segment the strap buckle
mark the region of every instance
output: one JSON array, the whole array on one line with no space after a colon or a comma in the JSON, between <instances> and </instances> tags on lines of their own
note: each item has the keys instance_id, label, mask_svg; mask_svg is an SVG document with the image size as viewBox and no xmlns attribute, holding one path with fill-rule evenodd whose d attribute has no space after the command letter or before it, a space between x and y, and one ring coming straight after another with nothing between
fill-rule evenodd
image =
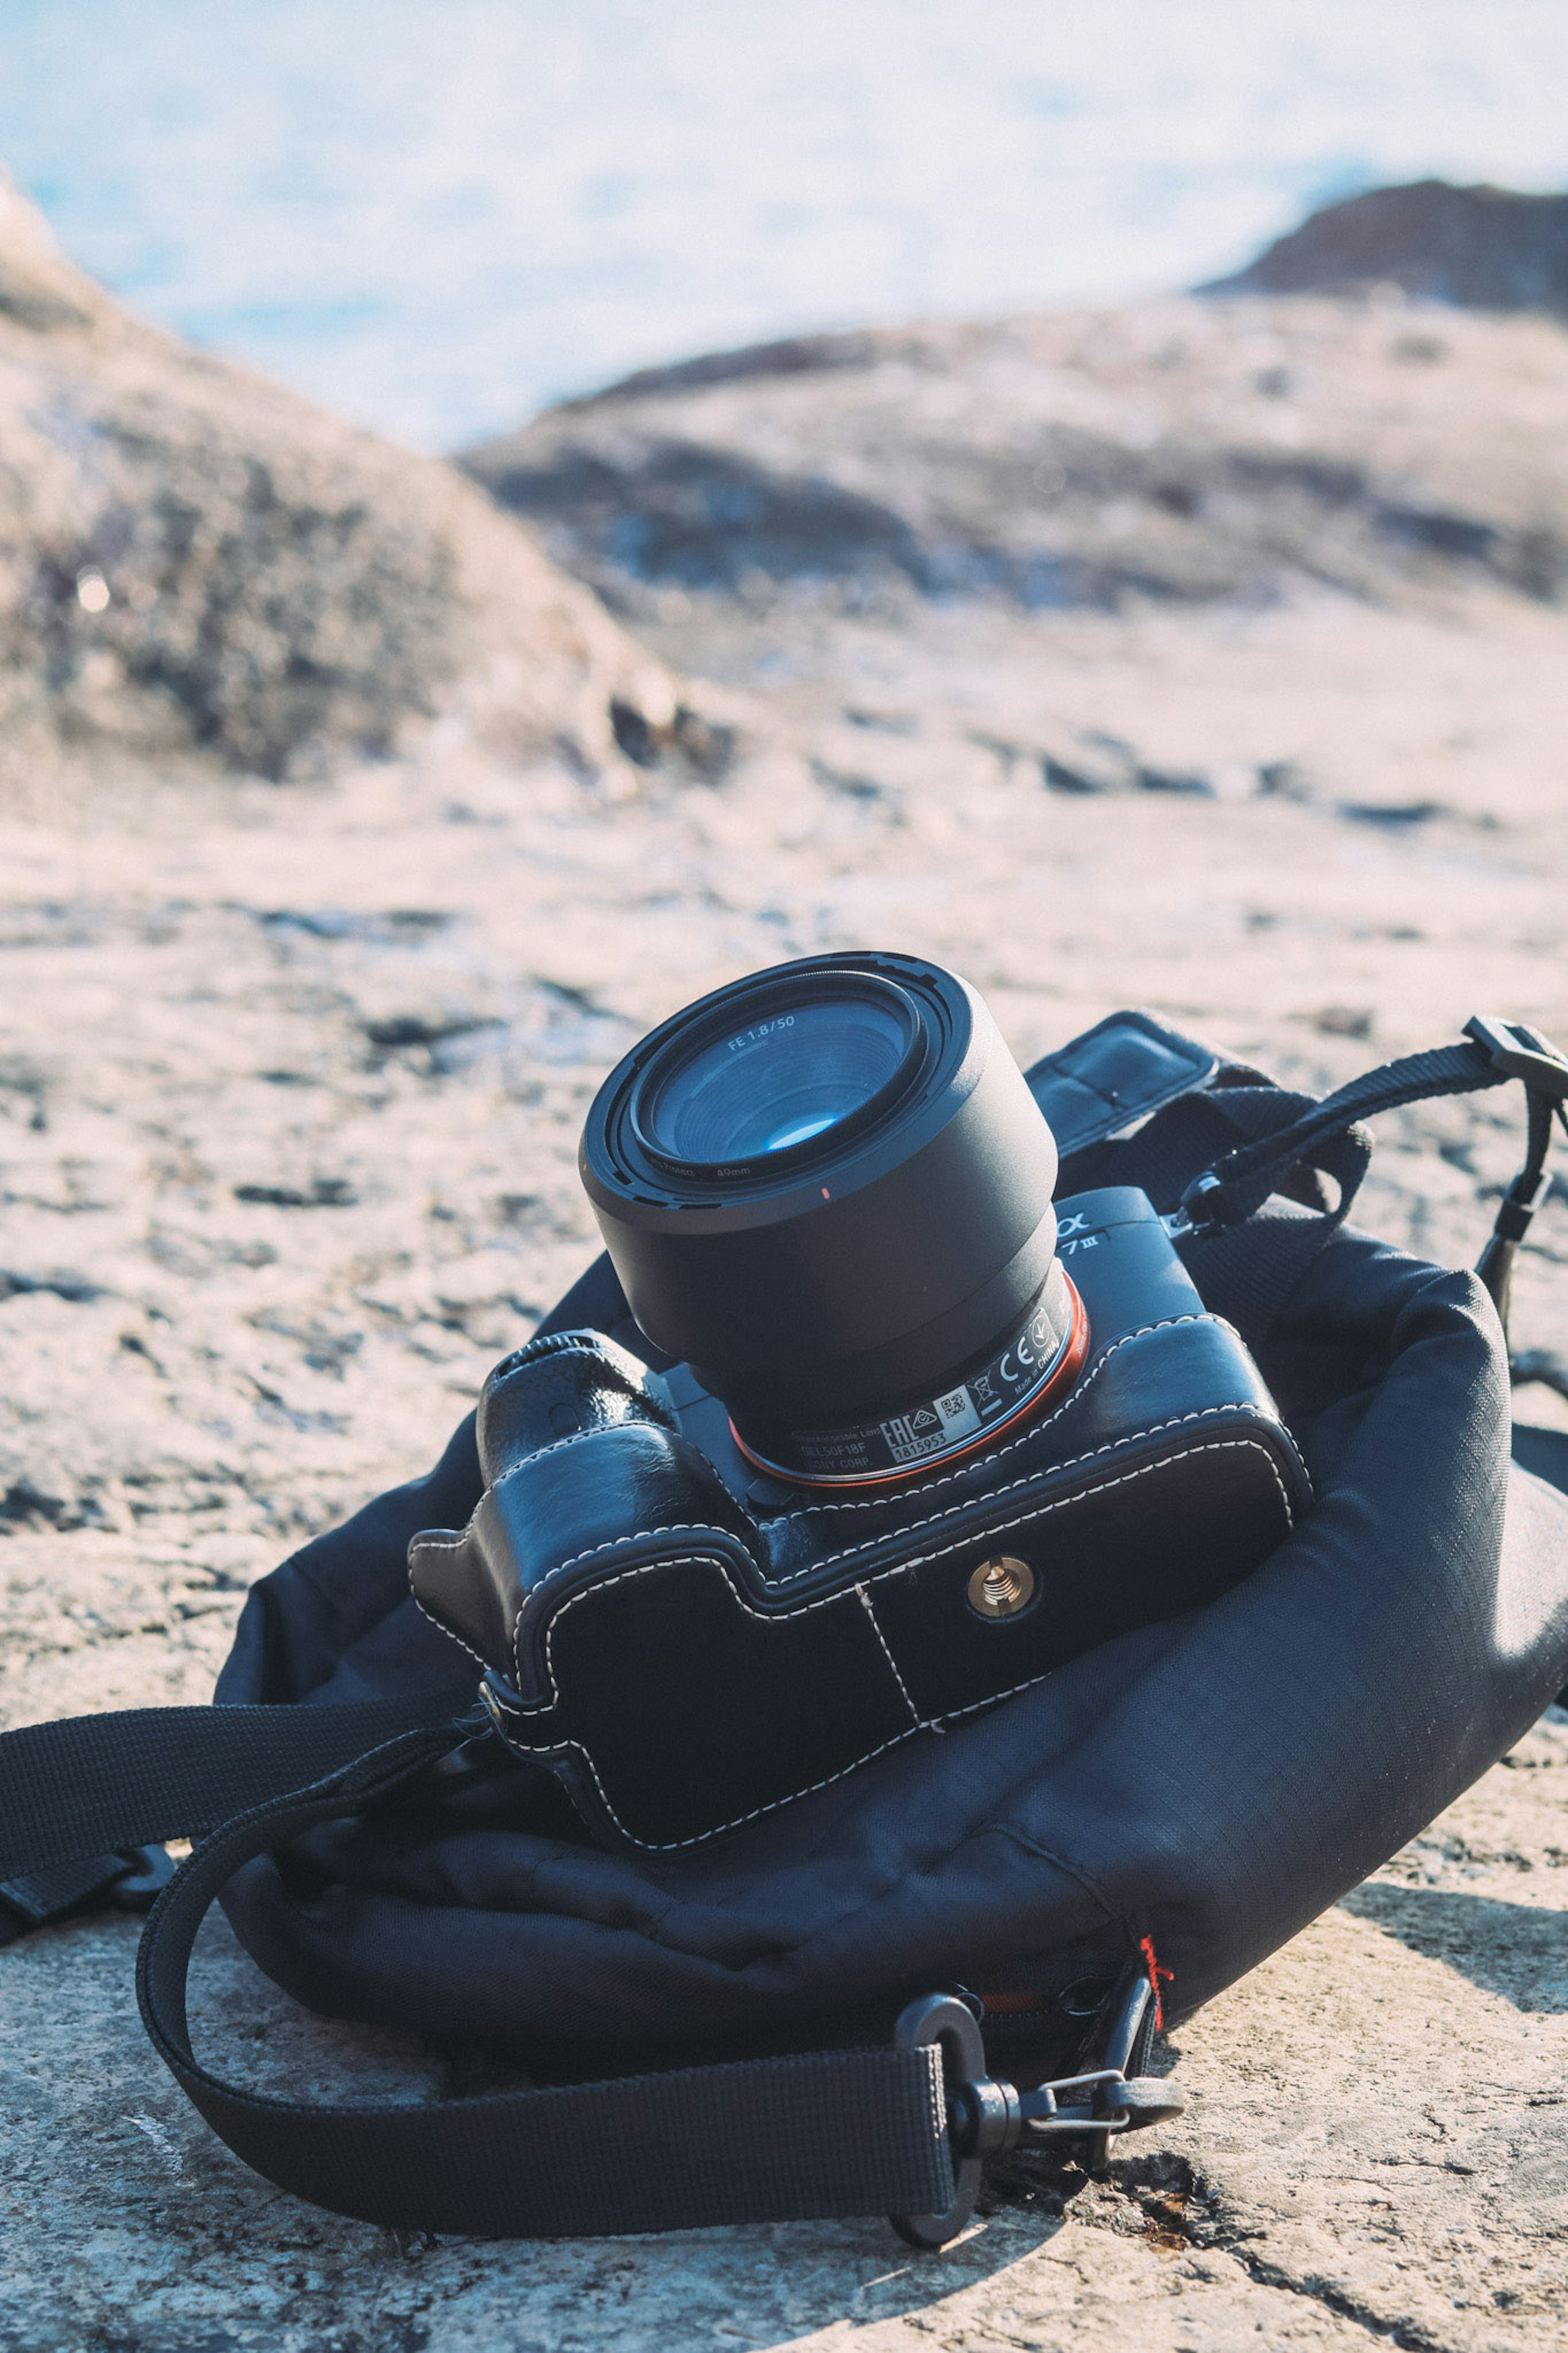
<instances>
[{"instance_id":1,"label":"strap buckle","mask_svg":"<svg viewBox=\"0 0 1568 2353\"><path fill-rule=\"evenodd\" d=\"M1213 1169L1202 1173L1189 1184L1176 1210L1163 1218L1162 1221L1173 1240L1191 1235L1200 1239L1215 1239L1226 1229L1223 1219L1204 1213L1205 1201L1224 1196L1223 1181Z\"/></svg>"},{"instance_id":2,"label":"strap buckle","mask_svg":"<svg viewBox=\"0 0 1568 2353\"><path fill-rule=\"evenodd\" d=\"M1081 2135L1091 2129L1112 2136L1160 2123L1185 2111L1186 2101L1180 2090L1168 2079L1149 2077L1127 2078L1120 2068L1106 2068L1048 2082L1017 2096L1022 2137L1055 2134ZM1058 2094L1079 2092L1085 2085L1097 2087L1087 2097L1064 2104ZM969 2087L961 2087L960 2101Z\"/></svg>"},{"instance_id":3,"label":"strap buckle","mask_svg":"<svg viewBox=\"0 0 1568 2353\"><path fill-rule=\"evenodd\" d=\"M1547 1039L1522 1023L1478 1015L1465 1021L1464 1033L1480 1044L1490 1056L1495 1069L1561 1103L1568 1100L1568 1057Z\"/></svg>"},{"instance_id":4,"label":"strap buckle","mask_svg":"<svg viewBox=\"0 0 1568 2353\"><path fill-rule=\"evenodd\" d=\"M176 1866L164 1845L151 1844L50 1865L0 1883L0 1947L40 1928L108 1905L124 1911L146 1911L174 1875Z\"/></svg>"},{"instance_id":5,"label":"strap buckle","mask_svg":"<svg viewBox=\"0 0 1568 2353\"><path fill-rule=\"evenodd\" d=\"M891 2227L910 2244L936 2249L954 2240L969 2223L980 2189L984 2158L1006 2152L1026 2140L1041 2141L1054 2136L1089 2140L1090 2170L1104 2164L1110 2138L1168 2120L1185 2110L1185 2097L1171 2079L1126 2075L1124 2070L1152 1996L1145 1981L1137 1980L1113 2024L1109 2041L1126 2044L1123 2062L1047 2082L1026 2092L987 2074L979 2021L966 2002L954 1994L928 1994L909 2005L894 2025L894 2047L909 2051L937 2043L942 2048L948 2137L954 2174L954 2200L941 2213L890 2215Z\"/></svg>"}]
</instances>

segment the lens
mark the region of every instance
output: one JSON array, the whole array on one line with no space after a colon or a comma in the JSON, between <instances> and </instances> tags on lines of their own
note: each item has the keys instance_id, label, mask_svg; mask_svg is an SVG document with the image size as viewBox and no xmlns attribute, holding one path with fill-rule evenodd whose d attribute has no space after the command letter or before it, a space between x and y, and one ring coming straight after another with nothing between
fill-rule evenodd
<instances>
[{"instance_id":1,"label":"lens","mask_svg":"<svg viewBox=\"0 0 1568 2353\"><path fill-rule=\"evenodd\" d=\"M679 1164L714 1166L752 1161L810 1141L874 1104L898 1075L911 1045L911 1025L896 1001L847 997L760 1011L756 1021L733 1029L675 1063L653 1087L640 1115L647 1142L663 1159Z\"/></svg>"},{"instance_id":2,"label":"lens","mask_svg":"<svg viewBox=\"0 0 1568 2353\"><path fill-rule=\"evenodd\" d=\"M981 998L958 977L918 958L883 953L808 958L733 984L671 1018L627 1056L601 1087L584 1131L580 1172L639 1328L727 1405L738 1437L752 1456L806 1483L910 1474L979 1442L1016 1411L1035 1409L1041 1387L1083 1338L1071 1285L1055 1259L1057 1155L1050 1132Z\"/></svg>"}]
</instances>

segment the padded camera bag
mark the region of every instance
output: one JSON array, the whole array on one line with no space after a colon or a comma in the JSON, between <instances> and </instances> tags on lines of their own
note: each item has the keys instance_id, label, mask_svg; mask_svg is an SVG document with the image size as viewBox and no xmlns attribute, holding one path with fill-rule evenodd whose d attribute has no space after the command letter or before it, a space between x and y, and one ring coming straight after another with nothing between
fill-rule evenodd
<instances>
[{"instance_id":1,"label":"padded camera bag","mask_svg":"<svg viewBox=\"0 0 1568 2353\"><path fill-rule=\"evenodd\" d=\"M1494 1303L1474 1275L1426 1263L1343 1222L1367 1155L1363 1113L1524 1075L1538 1042L1499 1031L1389 1067L1319 1106L1138 1014L1113 1017L1028 1074L1061 1146L1061 1193L1136 1185L1181 1228L1180 1252L1206 1306L1241 1332L1309 1464L1316 1501L1259 1570L1204 1605L1120 1634L983 1712L902 1742L838 1779L688 1853L632 1852L595 1843L551 1774L510 1757L475 1709L476 1663L412 1599L407 1548L420 1530L464 1527L484 1490L471 1416L436 1467L304 1547L251 1592L212 1709L145 1710L31 1727L0 1740L0 1894L14 1934L126 1877L132 1848L182 1833L203 1840L153 1907L138 1968L142 2014L160 2053L222 2137L274 2182L336 2211L397 2226L522 2236L889 2211L956 2228L984 2137L955 2154L954 2066L1026 2085L1064 2068L1141 2065L1152 2025L1187 2017L1390 1856L1508 1749L1568 1680L1568 1441L1531 1438L1533 1471L1511 1461L1509 1356ZM527 2072L517 2088L427 2106L298 2105L228 2085L193 2055L183 1994L192 1939L215 1897L263 1970L315 2011L483 2045ZM601 1261L544 1329L594 1326L638 1349L612 1275ZM1537 1193L1553 1083L1542 1049L1530 1099ZM960 1986L989 1998L984 2051L955 2000L906 2006ZM1530 1211L1516 1185L1499 1224L1506 1240Z\"/></svg>"}]
</instances>

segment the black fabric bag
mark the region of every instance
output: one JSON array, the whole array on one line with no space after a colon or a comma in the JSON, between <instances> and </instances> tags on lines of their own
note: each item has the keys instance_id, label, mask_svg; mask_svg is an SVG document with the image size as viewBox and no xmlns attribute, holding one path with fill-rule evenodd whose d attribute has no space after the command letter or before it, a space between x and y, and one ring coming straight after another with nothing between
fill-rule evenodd
<instances>
[{"instance_id":1,"label":"black fabric bag","mask_svg":"<svg viewBox=\"0 0 1568 2353\"><path fill-rule=\"evenodd\" d=\"M405 1550L421 1528L461 1525L481 1492L470 1417L436 1468L309 1545L252 1591L211 1711L154 1711L31 1728L0 1742L0 1893L42 1917L48 1872L150 1839L214 1831L153 1909L139 1969L143 2014L162 2054L226 2140L272 2179L331 2208L396 2225L526 2235L883 2211L952 2221L978 2168L955 2163L939 2042L889 2035L910 1998L962 1985L985 1997L985 2065L1023 2084L1082 2065L1132 2069L1153 2023L1188 2016L1391 1855L1514 1743L1568 1679L1568 1498L1510 1460L1510 1367L1497 1310L1477 1277L1422 1262L1342 1222L1367 1154L1358 1113L1510 1076L1483 1041L1395 1065L1319 1108L1141 1017L1117 1017L1029 1073L1063 1146L1062 1192L1128 1182L1201 1215L1180 1246L1206 1303L1238 1325L1309 1460L1318 1504L1261 1569L1209 1606L1122 1636L945 1735L922 1736L713 1845L673 1859L595 1847L550 1776L507 1759L473 1717L474 1663L411 1599ZM184 2021L184 1969L199 1918L218 1894L239 1937L265 1971L311 2010L504 2050L528 2069L531 2087L425 2108L298 2107L226 2087L193 2059ZM552 1319L637 1337L603 1263ZM1568 1448L1540 1433L1532 1460L1568 1486ZM1152 1113L1119 1138L1131 1098Z\"/></svg>"}]
</instances>

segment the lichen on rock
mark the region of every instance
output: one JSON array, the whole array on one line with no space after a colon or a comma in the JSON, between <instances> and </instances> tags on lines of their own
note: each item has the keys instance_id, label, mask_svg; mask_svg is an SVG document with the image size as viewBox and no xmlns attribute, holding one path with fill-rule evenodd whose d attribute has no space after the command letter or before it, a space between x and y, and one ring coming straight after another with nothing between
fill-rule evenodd
<instances>
[{"instance_id":1,"label":"lichen on rock","mask_svg":"<svg viewBox=\"0 0 1568 2353\"><path fill-rule=\"evenodd\" d=\"M626 639L597 602L553 568L526 533L445 466L335 420L288 391L133 319L58 250L39 213L7 183L0 190L0 733L10 770L64 749L88 758L105 748L156 759L194 752L273 780L396 749L432 718L456 713L510 757L563 754L579 770L619 765L612 701L668 724L676 696L658 663Z\"/></svg>"}]
</instances>

